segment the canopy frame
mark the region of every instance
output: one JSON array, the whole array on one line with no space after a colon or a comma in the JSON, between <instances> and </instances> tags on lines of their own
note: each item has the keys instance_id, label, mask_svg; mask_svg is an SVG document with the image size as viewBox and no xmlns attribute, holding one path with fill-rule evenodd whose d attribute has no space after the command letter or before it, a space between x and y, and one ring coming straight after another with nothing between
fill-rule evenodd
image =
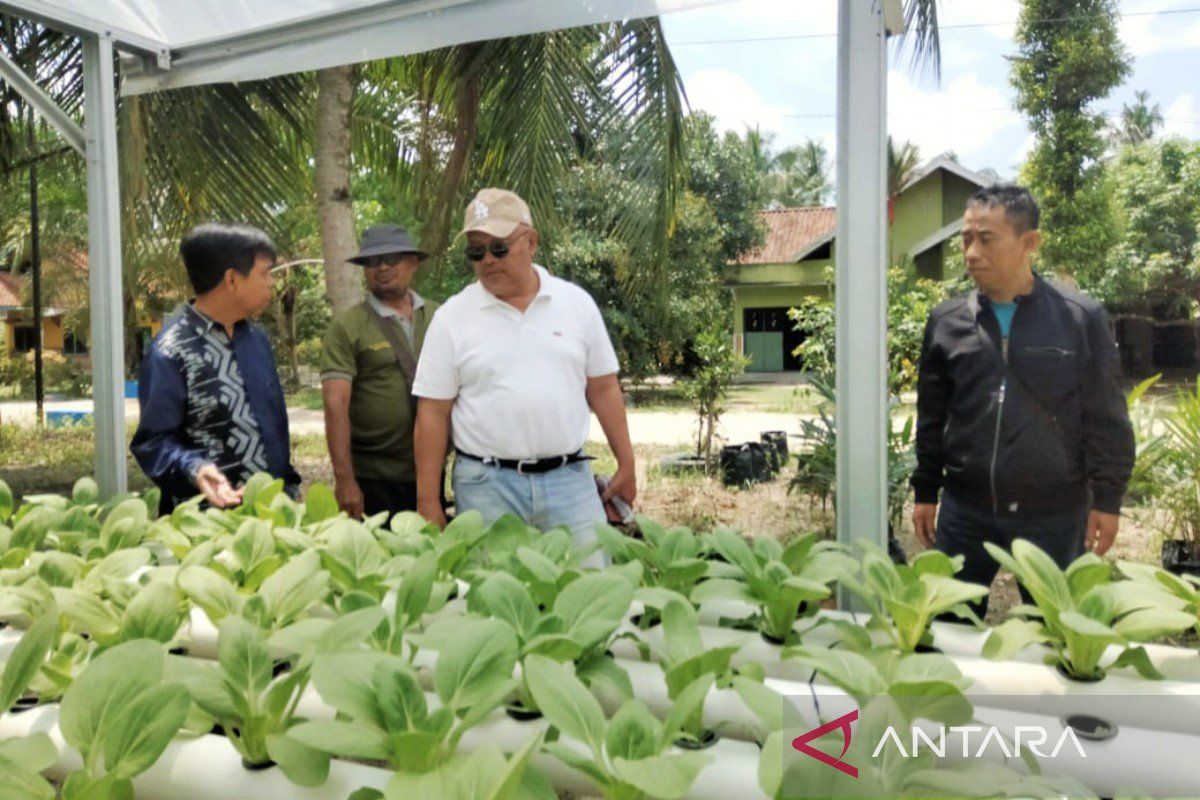
<instances>
[{"instance_id":1,"label":"canopy frame","mask_svg":"<svg viewBox=\"0 0 1200 800\"><path fill-rule=\"evenodd\" d=\"M42 0L0 0L0 10L82 37L85 79L85 124L82 130L11 62L0 63L0 73L78 150L82 133L87 172L96 473L102 496L110 497L127 489L123 380L124 353L114 49L132 55L141 69L142 92L169 86L171 67L197 67L188 83L221 80L220 64L293 46L303 54L323 33L371 33L363 27L419 11L429 14L471 6L499 8L502 0L391 0L241 32L173 51L169 43ZM839 209L836 253L837 375L837 531L840 542L885 541L887 528L886 259L886 37L903 26L899 0L839 0L837 134L838 138L837 203ZM593 0L570 13L597 21L612 19L616 11L642 16L721 0ZM529 31L540 29L523 21Z\"/></svg>"}]
</instances>

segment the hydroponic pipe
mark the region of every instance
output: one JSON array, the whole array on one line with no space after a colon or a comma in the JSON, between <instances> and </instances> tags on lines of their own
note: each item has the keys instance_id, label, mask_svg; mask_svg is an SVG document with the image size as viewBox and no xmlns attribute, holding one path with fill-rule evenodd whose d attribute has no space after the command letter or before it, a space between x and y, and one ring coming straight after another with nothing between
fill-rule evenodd
<instances>
[{"instance_id":1,"label":"hydroponic pipe","mask_svg":"<svg viewBox=\"0 0 1200 800\"><path fill-rule=\"evenodd\" d=\"M392 775L387 770L335 759L330 763L329 778L321 787L307 788L292 784L278 768L251 771L242 766L240 755L225 737L210 734L201 736L177 737L149 769L133 779L137 800L227 800L231 798L253 798L257 800L342 800L361 787L371 787L382 790ZM47 772L48 777L60 781L83 765L79 753L65 744L57 725L59 706L47 705L16 714L5 714L0 720L0 738L46 732L59 750L59 760Z\"/></svg>"},{"instance_id":2,"label":"hydroponic pipe","mask_svg":"<svg viewBox=\"0 0 1200 800\"><path fill-rule=\"evenodd\" d=\"M1074 777L1101 797L1141 796L1185 798L1197 796L1198 779L1193 755L1200 751L1200 737L1121 726L1110 740L1098 741L1077 737L1083 756L1068 739L1052 758L1038 759L1043 774ZM1027 771L1012 747L1018 728L1023 729L1022 741L1027 744L1045 733L1045 741L1038 749L1047 756L1054 751L1065 730L1064 720L1055 716L976 706L972 724L981 727L978 731L964 732L947 729L945 751L946 759L963 760L964 744L971 757L977 756L989 730L993 727L1004 738L1014 757L1008 759L994 740L982 751L987 760L1005 763L1021 771ZM815 726L859 709L858 703L839 688L822 684L800 685L802 701L799 705L807 723ZM910 755L913 751L911 732L899 731L899 740ZM934 742L938 742L937 727L925 720L920 725Z\"/></svg>"},{"instance_id":3,"label":"hydroponic pipe","mask_svg":"<svg viewBox=\"0 0 1200 800\"><path fill-rule=\"evenodd\" d=\"M331 760L329 780L320 787L305 788L293 785L278 768L254 771L244 769L239 754L223 736L208 735L195 737L180 737L173 741L155 764L133 781L138 800L227 800L231 798L253 798L257 800L341 800L363 786L382 789L391 777L391 771L336 759ZM756 788L759 748L747 742L722 741L707 750L713 758L685 796L694 800L727 800L731 797L765 800L765 796ZM78 754L65 744L57 725L58 705L49 705L0 717L0 739L38 732L48 733L61 754L47 776L60 781L83 764ZM515 751L548 726L544 720L517 722L497 711L491 718L467 733L460 743L460 751L467 752L489 743L505 751ZM537 753L533 760L557 789L581 793L593 793L597 790L584 775L568 768L547 754ZM582 753L587 752L581 744L560 737L559 742Z\"/></svg>"},{"instance_id":4,"label":"hydroponic pipe","mask_svg":"<svg viewBox=\"0 0 1200 800\"><path fill-rule=\"evenodd\" d=\"M982 649L990 631L977 629L970 625L950 622L934 621L930 626L933 646L948 655L982 657ZM1143 645L1154 666L1168 679L1183 681L1200 681L1200 654L1196 650L1157 644ZM734 599L721 599L703 603L698 609L698 619L702 624L717 626L722 618L743 619L758 611L754 606ZM804 631L804 640L808 643L832 643L837 638L831 628L823 627L807 630L816 620L809 619L797 623L795 629ZM864 625L869 618L869 614L822 609L817 616ZM1008 660L1041 664L1048 649L1036 644L1023 649ZM1110 644L1101 660L1101 666L1111 665L1124 649ZM877 631L872 633L873 639L882 645L887 642L886 636ZM1125 675L1136 676L1136 670L1129 668L1119 668Z\"/></svg>"},{"instance_id":5,"label":"hydroponic pipe","mask_svg":"<svg viewBox=\"0 0 1200 800\"><path fill-rule=\"evenodd\" d=\"M1052 667L1041 664L991 660L958 656L947 656L972 683L966 694L976 706L1004 708L1056 715L1087 713L1092 702L1087 698L1138 697L1169 698L1170 702L1122 703L1114 713L1117 724L1159 731L1171 731L1191 735L1200 735L1200 682L1156 681L1114 673L1097 682L1085 683L1068 679ZM700 626L701 638L706 648L737 646L741 648L733 657L733 665L761 664L768 676L804 683L812 679L814 671L797 661L781 659L782 648L767 642L756 632ZM653 652L661 652L664 645L661 626L638 632ZM638 647L628 640L616 640L611 647L615 656L630 659L639 659ZM1170 705L1171 713L1163 714L1163 705ZM819 674L816 679L825 682Z\"/></svg>"}]
</instances>

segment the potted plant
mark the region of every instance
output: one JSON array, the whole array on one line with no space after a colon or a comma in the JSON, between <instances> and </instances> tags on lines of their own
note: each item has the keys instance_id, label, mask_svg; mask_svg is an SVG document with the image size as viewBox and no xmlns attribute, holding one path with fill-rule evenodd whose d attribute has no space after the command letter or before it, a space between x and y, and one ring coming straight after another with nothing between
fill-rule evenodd
<instances>
[{"instance_id":1,"label":"potted plant","mask_svg":"<svg viewBox=\"0 0 1200 800\"><path fill-rule=\"evenodd\" d=\"M1163 592L1148 590L1135 581L1113 579L1114 566L1089 552L1077 558L1064 572L1044 551L1024 539L1014 541L1011 555L990 543L984 543L990 555L1014 574L1034 600L1035 606L1020 605L1011 610L1013 617L991 631L982 651L990 659L1005 660L1030 644L1041 643L1050 648L1044 659L1071 680L1089 682L1101 680L1107 671L1099 663L1110 644L1124 648L1111 667L1133 666L1144 678L1162 679L1143 648L1136 645L1185 631L1195 625L1195 618Z\"/></svg>"}]
</instances>

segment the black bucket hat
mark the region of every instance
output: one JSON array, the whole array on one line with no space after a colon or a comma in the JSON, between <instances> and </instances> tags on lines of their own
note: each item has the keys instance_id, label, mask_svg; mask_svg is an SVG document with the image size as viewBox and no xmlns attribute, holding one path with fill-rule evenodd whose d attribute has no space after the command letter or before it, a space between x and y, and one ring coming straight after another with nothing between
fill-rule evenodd
<instances>
[{"instance_id":1,"label":"black bucket hat","mask_svg":"<svg viewBox=\"0 0 1200 800\"><path fill-rule=\"evenodd\" d=\"M370 227L364 231L361 240L360 251L348 259L351 263L362 265L362 260L369 257L397 253L409 253L416 254L419 259L426 259L428 254L416 247L408 233L402 226L391 224L383 224Z\"/></svg>"}]
</instances>

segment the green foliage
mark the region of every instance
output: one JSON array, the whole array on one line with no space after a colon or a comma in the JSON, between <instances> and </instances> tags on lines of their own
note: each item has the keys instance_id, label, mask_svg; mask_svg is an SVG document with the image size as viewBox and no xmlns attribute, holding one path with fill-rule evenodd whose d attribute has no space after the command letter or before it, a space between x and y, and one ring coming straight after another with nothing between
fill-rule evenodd
<instances>
[{"instance_id":1,"label":"green foliage","mask_svg":"<svg viewBox=\"0 0 1200 800\"><path fill-rule=\"evenodd\" d=\"M901 263L888 271L888 391L896 395L915 388L918 365L925 324L931 311L949 295L950 286L944 282L937 282L915 277L911 264ZM836 327L834 303L823 297L804 298L801 305L790 312L796 330L804 334L805 339L795 352L804 360L805 368L827 384L834 385L836 357L835 351Z\"/></svg>"},{"instance_id":2,"label":"green foliage","mask_svg":"<svg viewBox=\"0 0 1200 800\"><path fill-rule=\"evenodd\" d=\"M686 370L687 353L698 335L716 320L725 318L721 271L728 260L761 242L763 234L754 215L759 203L757 183L745 144L734 134L719 135L711 117L697 112L684 121L687 162L685 186L678 199L661 282L647 284L646 253L623 238L619 220L637 213L638 187L612 157L620 144L617 131L598 140L596 152L571 169L556 194L556 211L563 224L551 241L549 261L556 273L586 288L599 305L622 366L622 374L636 381L661 372L677 374Z\"/></svg>"},{"instance_id":3,"label":"green foliage","mask_svg":"<svg viewBox=\"0 0 1200 800\"><path fill-rule=\"evenodd\" d=\"M1129 57L1118 36L1116 0L1027 0L1022 6L1014 38L1019 48L1012 60L1011 81L1017 92L1017 106L1026 116L1036 142L1021 175L1040 202L1045 240L1041 257L1050 270L1076 276L1084 286L1091 285L1095 272L1104 265L1114 240L1112 211L1100 161L1105 149L1105 117L1090 105L1106 97L1129 73Z\"/></svg>"},{"instance_id":4,"label":"green foliage","mask_svg":"<svg viewBox=\"0 0 1200 800\"><path fill-rule=\"evenodd\" d=\"M931 646L929 626L936 617L948 613L983 625L967 604L987 597L989 587L957 580L952 576L962 569L963 556L950 557L938 550L928 550L917 555L909 565L895 565L887 553L877 546L860 545L861 578L843 579L842 584L861 598L873 614L868 629L883 631L894 646L902 652L911 653L920 645Z\"/></svg>"},{"instance_id":5,"label":"green foliage","mask_svg":"<svg viewBox=\"0 0 1200 800\"><path fill-rule=\"evenodd\" d=\"M1191 391L1177 391L1174 410L1163 416L1162 421L1167 430L1166 444L1156 474L1162 488L1157 504L1166 514L1164 532L1167 537L1186 540L1195 557L1200 557L1200 481L1196 480L1200 471L1200 382L1199 378Z\"/></svg>"},{"instance_id":6,"label":"green foliage","mask_svg":"<svg viewBox=\"0 0 1200 800\"><path fill-rule=\"evenodd\" d=\"M1051 648L1045 659L1078 680L1098 680L1106 674L1101 660L1110 644L1123 649L1110 667L1132 666L1146 678L1162 678L1139 643L1175 634L1195 626L1195 616L1180 609L1182 604L1156 590L1148 590L1138 582L1114 580L1114 566L1089 552L1077 558L1064 572L1044 551L1022 538L1015 541L1010 554L990 543L984 543L989 554L1003 567L1011 571L1033 599L1036 606L1019 606L1011 610L1012 617L991 631L982 653L992 659L1008 659L1025 647L1040 642Z\"/></svg>"},{"instance_id":7,"label":"green foliage","mask_svg":"<svg viewBox=\"0 0 1200 800\"><path fill-rule=\"evenodd\" d=\"M667 753L686 721L695 713L711 685L711 676L700 678L680 693L668 718L660 723L639 700L627 700L608 721L598 702L576 676L570 665L557 663L542 656L532 655L525 661L526 677L535 700L552 726L562 734L585 748L582 752L564 741L545 745L545 750L569 767L593 780L600 788L606 800L642 800L646 798L673 800L685 794L712 757L701 753Z\"/></svg>"},{"instance_id":8,"label":"green foliage","mask_svg":"<svg viewBox=\"0 0 1200 800\"><path fill-rule=\"evenodd\" d=\"M484 721L514 688L513 669L517 660L518 644L511 628L499 620L466 619L458 622L459 634L453 641L442 642L435 671L434 685L441 707L432 710L412 668L400 658L380 653L344 653L319 656L313 671L313 681L322 698L343 716L338 720L303 722L290 729L287 737L320 753L389 762L404 779L453 767L459 741L467 731Z\"/></svg>"},{"instance_id":9,"label":"green foliage","mask_svg":"<svg viewBox=\"0 0 1200 800\"><path fill-rule=\"evenodd\" d=\"M1115 243L1106 260L1086 275L1088 290L1114 311L1175 319L1192 318L1200 290L1200 143L1177 139L1155 140L1121 146L1106 168L1106 187L1116 211L1113 218Z\"/></svg>"},{"instance_id":10,"label":"green foliage","mask_svg":"<svg viewBox=\"0 0 1200 800\"><path fill-rule=\"evenodd\" d=\"M696 455L711 465L713 460L713 444L718 420L725 409L725 402L736 377L743 372L750 361L736 351L731 337L723 328L707 329L697 336L694 349L699 364L691 376L684 381L683 387L685 395L692 404L698 418Z\"/></svg>"},{"instance_id":11,"label":"green foliage","mask_svg":"<svg viewBox=\"0 0 1200 800\"><path fill-rule=\"evenodd\" d=\"M822 502L831 501L836 509L836 490L837 432L834 414L836 398L833 385L815 378L810 385L821 399L815 417L803 417L800 422L802 446L796 456L796 471L789 485L789 491L798 491L820 498ZM909 480L916 465L915 442L915 420L912 415L898 419L894 412L899 404L895 397L889 399L887 442L888 520L894 527L900 525L909 491Z\"/></svg>"},{"instance_id":12,"label":"green foliage","mask_svg":"<svg viewBox=\"0 0 1200 800\"><path fill-rule=\"evenodd\" d=\"M132 641L113 648L93 660L74 682L63 698L59 720L63 738L83 756L84 767L68 776L62 787L63 800L115 800L132 797L131 779L152 766L184 723L190 704L188 693L180 683L164 682L164 653L158 642Z\"/></svg>"},{"instance_id":13,"label":"green foliage","mask_svg":"<svg viewBox=\"0 0 1200 800\"><path fill-rule=\"evenodd\" d=\"M720 598L744 601L758 610L743 623L752 624L766 636L778 642L793 643L797 636L793 626L799 619L813 617L819 610L821 601L831 596L833 582L849 577L855 569L855 563L836 542L818 541L815 534L803 535L785 546L771 539L747 540L733 530L717 529L711 536L710 545L732 568L729 577L714 577L696 586L690 598L696 604Z\"/></svg>"}]
</instances>

